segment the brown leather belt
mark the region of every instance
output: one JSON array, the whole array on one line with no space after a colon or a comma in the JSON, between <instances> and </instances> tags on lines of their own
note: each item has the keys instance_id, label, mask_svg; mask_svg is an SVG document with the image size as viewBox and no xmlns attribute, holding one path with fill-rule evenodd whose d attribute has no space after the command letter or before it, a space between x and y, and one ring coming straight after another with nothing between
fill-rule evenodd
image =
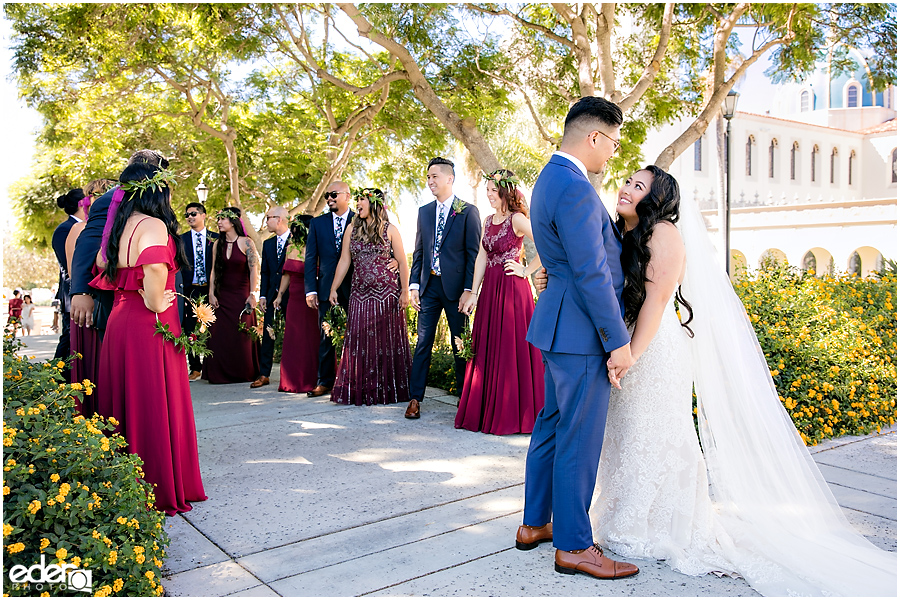
<instances>
[{"instance_id":1,"label":"brown leather belt","mask_svg":"<svg viewBox=\"0 0 900 600\"><path fill-rule=\"evenodd\" d=\"M440 276L440 274L436 272L436 271L432 269L431 272L430 270L431 275L436 276Z\"/></svg>"}]
</instances>

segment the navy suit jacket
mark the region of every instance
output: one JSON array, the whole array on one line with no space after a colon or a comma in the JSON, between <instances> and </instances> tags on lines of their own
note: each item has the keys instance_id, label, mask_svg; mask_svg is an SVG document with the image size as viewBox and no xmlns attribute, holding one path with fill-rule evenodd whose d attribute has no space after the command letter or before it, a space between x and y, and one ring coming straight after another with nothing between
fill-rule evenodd
<instances>
[{"instance_id":1,"label":"navy suit jacket","mask_svg":"<svg viewBox=\"0 0 900 600\"><path fill-rule=\"evenodd\" d=\"M194 254L195 250L193 244L192 230L189 229L181 235L188 264L181 269L181 273L184 285L192 285L194 274L195 256ZM218 238L218 234L207 230L206 235L206 246L204 255L205 261L205 270L208 283L212 265L213 242Z\"/></svg>"},{"instance_id":2,"label":"navy suit jacket","mask_svg":"<svg viewBox=\"0 0 900 600\"><path fill-rule=\"evenodd\" d=\"M531 208L531 217L536 249L548 274L548 286L538 299L526 339L542 351L588 355L605 354L630 342L630 336L623 319L624 310L621 301L624 279L620 261L621 243L616 229L592 185L574 163L555 154L542 171L533 189Z\"/></svg>"},{"instance_id":3,"label":"navy suit jacket","mask_svg":"<svg viewBox=\"0 0 900 600\"><path fill-rule=\"evenodd\" d=\"M465 289L471 289L473 280L475 263L481 242L481 219L477 207L469 203L464 203L465 207L460 214L452 210L446 221L440 246L441 283L446 296L453 300L459 299ZM431 276L431 265L434 248L437 208L437 201L432 201L419 208L415 246L409 284L418 284L422 294Z\"/></svg>"},{"instance_id":4,"label":"navy suit jacket","mask_svg":"<svg viewBox=\"0 0 900 600\"><path fill-rule=\"evenodd\" d=\"M56 298L60 300L65 312L69 312L70 302L69 288L70 286L70 276L68 272L65 250L66 241L71 229L77 221L73 216L69 216L66 220L59 224L52 234L51 243L52 248L58 261L60 274L59 279L58 290Z\"/></svg>"},{"instance_id":5,"label":"navy suit jacket","mask_svg":"<svg viewBox=\"0 0 900 600\"><path fill-rule=\"evenodd\" d=\"M271 236L263 242L261 263L260 296L266 298L268 308L277 295L283 272L283 268L290 241L290 234L288 234L287 241L280 257L277 256L277 236ZM288 298L287 290L282 298L282 304L286 307Z\"/></svg>"},{"instance_id":6,"label":"navy suit jacket","mask_svg":"<svg viewBox=\"0 0 900 600\"><path fill-rule=\"evenodd\" d=\"M334 236L334 220L330 212L313 219L310 224L305 254L305 272L304 276L305 290L307 294L314 292L318 294L320 307L324 305L329 306L328 301L337 266L340 256L340 251L335 247ZM352 264L339 289L339 295L345 298L349 298L352 276ZM355 214L351 209L345 224L344 232L345 236Z\"/></svg>"}]
</instances>

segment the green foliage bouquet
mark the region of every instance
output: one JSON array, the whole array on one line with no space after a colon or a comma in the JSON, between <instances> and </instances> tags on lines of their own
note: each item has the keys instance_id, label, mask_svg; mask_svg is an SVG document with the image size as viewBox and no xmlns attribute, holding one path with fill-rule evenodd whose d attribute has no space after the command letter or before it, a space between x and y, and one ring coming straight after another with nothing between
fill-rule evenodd
<instances>
[{"instance_id":1,"label":"green foliage bouquet","mask_svg":"<svg viewBox=\"0 0 900 600\"><path fill-rule=\"evenodd\" d=\"M897 316L896 307L897 279L895 271L887 270L874 277L861 278L854 275L816 277L813 272L803 272L783 264L771 263L750 275L744 275L733 284L744 304L766 357L779 397L805 442L812 446L825 437L865 434L893 424L897 418Z\"/></svg>"},{"instance_id":2,"label":"green foliage bouquet","mask_svg":"<svg viewBox=\"0 0 900 600\"><path fill-rule=\"evenodd\" d=\"M84 595L67 587L64 575L60 583L21 583L23 570L35 565L60 566L70 574L74 569L90 573L93 595L162 596L161 571L169 539L163 528L165 514L155 510L151 485L142 480L141 458L123 450L127 442L118 435L106 435L117 423L112 418L105 422L99 417L88 419L78 413L75 402L94 392L92 382L64 384L60 372L65 362L32 363L16 353L22 345L7 333L3 344L4 394L3 447L4 490L3 559L4 593L15 596L62 595Z\"/></svg>"},{"instance_id":3,"label":"green foliage bouquet","mask_svg":"<svg viewBox=\"0 0 900 600\"><path fill-rule=\"evenodd\" d=\"M322 324L322 328L325 334L331 338L331 342L335 349L337 358L340 359L347 327L347 315L345 310L339 305L333 305L326 313Z\"/></svg>"}]
</instances>

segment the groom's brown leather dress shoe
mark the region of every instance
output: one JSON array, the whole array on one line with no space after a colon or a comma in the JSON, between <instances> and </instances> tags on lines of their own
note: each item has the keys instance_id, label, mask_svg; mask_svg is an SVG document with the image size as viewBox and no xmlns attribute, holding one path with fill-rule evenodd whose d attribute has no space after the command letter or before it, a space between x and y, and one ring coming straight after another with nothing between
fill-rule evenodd
<instances>
[{"instance_id":1,"label":"groom's brown leather dress shoe","mask_svg":"<svg viewBox=\"0 0 900 600\"><path fill-rule=\"evenodd\" d=\"M268 377L264 376L259 376L255 381L251 383L250 387L255 389L261 387L265 385L269 385L270 382Z\"/></svg>"},{"instance_id":2,"label":"groom's brown leather dress shoe","mask_svg":"<svg viewBox=\"0 0 900 600\"><path fill-rule=\"evenodd\" d=\"M518 529L516 536L516 548L525 551L533 549L543 542L552 542L552 523L548 523L543 526L533 526L521 525Z\"/></svg>"},{"instance_id":3,"label":"groom's brown leather dress shoe","mask_svg":"<svg viewBox=\"0 0 900 600\"><path fill-rule=\"evenodd\" d=\"M318 397L330 392L333 388L322 385L317 385L313 390L307 393L307 397Z\"/></svg>"},{"instance_id":4,"label":"groom's brown leather dress shoe","mask_svg":"<svg viewBox=\"0 0 900 600\"><path fill-rule=\"evenodd\" d=\"M595 544L585 550L569 551L556 550L555 571L564 574L576 574L581 573L601 579L617 579L631 576L636 574L640 571L635 565L628 563L615 561L604 556L603 551L599 545Z\"/></svg>"},{"instance_id":5,"label":"groom's brown leather dress shoe","mask_svg":"<svg viewBox=\"0 0 900 600\"><path fill-rule=\"evenodd\" d=\"M420 412L419 401L413 397L410 401L404 416L408 419L420 419Z\"/></svg>"}]
</instances>

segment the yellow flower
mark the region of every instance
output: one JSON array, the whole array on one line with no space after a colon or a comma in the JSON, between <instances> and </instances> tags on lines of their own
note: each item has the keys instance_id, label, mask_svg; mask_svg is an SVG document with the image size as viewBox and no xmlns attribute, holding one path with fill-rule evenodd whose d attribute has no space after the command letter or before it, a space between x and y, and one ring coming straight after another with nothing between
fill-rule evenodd
<instances>
[{"instance_id":1,"label":"yellow flower","mask_svg":"<svg viewBox=\"0 0 900 600\"><path fill-rule=\"evenodd\" d=\"M50 541L46 538L42 538L40 542L40 550L42 550L50 545Z\"/></svg>"},{"instance_id":2,"label":"yellow flower","mask_svg":"<svg viewBox=\"0 0 900 600\"><path fill-rule=\"evenodd\" d=\"M22 551L26 548L23 543L15 543L7 546L7 550L10 554L14 554Z\"/></svg>"},{"instance_id":3,"label":"yellow flower","mask_svg":"<svg viewBox=\"0 0 900 600\"><path fill-rule=\"evenodd\" d=\"M124 582L121 578L117 578L114 582L112 587L113 591L117 592L121 591L124 586Z\"/></svg>"},{"instance_id":4,"label":"yellow flower","mask_svg":"<svg viewBox=\"0 0 900 600\"><path fill-rule=\"evenodd\" d=\"M122 525L124 525L127 523L127 519L124 517L121 516L117 518L117 522Z\"/></svg>"},{"instance_id":5,"label":"yellow flower","mask_svg":"<svg viewBox=\"0 0 900 600\"><path fill-rule=\"evenodd\" d=\"M114 550L109 553L108 562L111 565L115 565L117 561L117 551Z\"/></svg>"},{"instance_id":6,"label":"yellow flower","mask_svg":"<svg viewBox=\"0 0 900 600\"><path fill-rule=\"evenodd\" d=\"M108 422L114 426L117 426L119 423L116 418L110 417L108 420Z\"/></svg>"},{"instance_id":7,"label":"yellow flower","mask_svg":"<svg viewBox=\"0 0 900 600\"><path fill-rule=\"evenodd\" d=\"M145 562L145 558L144 555L140 554L135 557L135 561L139 564L143 564Z\"/></svg>"},{"instance_id":8,"label":"yellow flower","mask_svg":"<svg viewBox=\"0 0 900 600\"><path fill-rule=\"evenodd\" d=\"M89 379L85 379L82 381L82 385L85 387L89 387L93 384L92 383Z\"/></svg>"},{"instance_id":9,"label":"yellow flower","mask_svg":"<svg viewBox=\"0 0 900 600\"><path fill-rule=\"evenodd\" d=\"M59 369L63 369L65 366L65 362L61 360L57 362L56 367Z\"/></svg>"},{"instance_id":10,"label":"yellow flower","mask_svg":"<svg viewBox=\"0 0 900 600\"><path fill-rule=\"evenodd\" d=\"M71 388L77 391L81 391L83 388L83 387L80 383L76 382L71 384L70 383Z\"/></svg>"},{"instance_id":11,"label":"yellow flower","mask_svg":"<svg viewBox=\"0 0 900 600\"><path fill-rule=\"evenodd\" d=\"M67 557L68 553L66 549L64 548L59 548L55 554L55 556L59 559L64 559Z\"/></svg>"},{"instance_id":12,"label":"yellow flower","mask_svg":"<svg viewBox=\"0 0 900 600\"><path fill-rule=\"evenodd\" d=\"M32 514L36 514L41 508L41 502L38 500L34 500L29 504L28 509Z\"/></svg>"},{"instance_id":13,"label":"yellow flower","mask_svg":"<svg viewBox=\"0 0 900 600\"><path fill-rule=\"evenodd\" d=\"M14 528L9 524L8 523L4 523L3 528L3 537L7 537L12 534ZM43 539L42 542L43 544Z\"/></svg>"},{"instance_id":14,"label":"yellow flower","mask_svg":"<svg viewBox=\"0 0 900 600\"><path fill-rule=\"evenodd\" d=\"M69 561L77 567L81 566L81 558L77 556L75 556L70 559L71 560Z\"/></svg>"},{"instance_id":15,"label":"yellow flower","mask_svg":"<svg viewBox=\"0 0 900 600\"><path fill-rule=\"evenodd\" d=\"M151 571L147 571L146 573L145 571L145 576L148 580L152 582L154 580L155 574Z\"/></svg>"}]
</instances>

